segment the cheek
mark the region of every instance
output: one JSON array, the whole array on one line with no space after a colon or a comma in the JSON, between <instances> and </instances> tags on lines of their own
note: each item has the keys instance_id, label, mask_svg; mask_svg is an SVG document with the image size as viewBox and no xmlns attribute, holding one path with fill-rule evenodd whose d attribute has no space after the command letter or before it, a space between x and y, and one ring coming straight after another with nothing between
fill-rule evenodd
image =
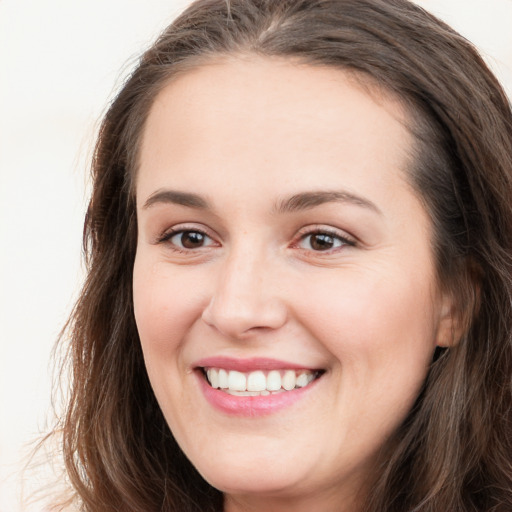
<instances>
[{"instance_id":1,"label":"cheek","mask_svg":"<svg viewBox=\"0 0 512 512\"><path fill-rule=\"evenodd\" d=\"M137 254L134 267L133 288L134 312L145 364L148 376L155 395L170 426L179 432L181 427L175 423L182 417L193 417L194 402L184 393L182 377L186 372L186 366L183 357L183 350L188 334L201 314L202 308L201 288L198 277L197 283L193 273L180 272L164 262L154 261L145 254Z\"/></svg>"},{"instance_id":2,"label":"cheek","mask_svg":"<svg viewBox=\"0 0 512 512\"><path fill-rule=\"evenodd\" d=\"M191 272L173 272L171 266L161 262L153 262L143 254L138 254L135 261L133 283L134 314L145 358L148 364L153 356L158 357L164 354L168 355L180 345L184 335L201 314L204 300L201 295L201 277Z\"/></svg>"},{"instance_id":3,"label":"cheek","mask_svg":"<svg viewBox=\"0 0 512 512\"><path fill-rule=\"evenodd\" d=\"M376 272L342 271L335 275L318 276L307 281L308 286L298 297L304 297L301 307L303 312L302 316L323 333L322 337L346 339L348 334L358 348L376 348L381 344L387 346L403 340L412 343L432 338L435 318L431 278L388 271Z\"/></svg>"},{"instance_id":4,"label":"cheek","mask_svg":"<svg viewBox=\"0 0 512 512\"><path fill-rule=\"evenodd\" d=\"M435 348L435 313L432 299L430 275L418 276L388 272L379 275L371 272L351 272L343 274L338 279L323 283L319 280L312 281L306 293L300 295L306 299L300 306L303 313L301 316L314 337L321 341L340 363L341 378L351 384L344 389L359 389L362 394L387 401L391 395L409 404L424 380ZM324 293L327 286L331 293Z\"/></svg>"}]
</instances>

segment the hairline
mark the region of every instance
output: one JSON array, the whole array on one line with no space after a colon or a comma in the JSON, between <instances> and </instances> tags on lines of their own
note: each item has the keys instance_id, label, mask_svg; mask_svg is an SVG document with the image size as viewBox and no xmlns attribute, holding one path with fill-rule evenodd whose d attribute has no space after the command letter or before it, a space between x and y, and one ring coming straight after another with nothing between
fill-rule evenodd
<instances>
[{"instance_id":1,"label":"hairline","mask_svg":"<svg viewBox=\"0 0 512 512\"><path fill-rule=\"evenodd\" d=\"M425 123L424 116L410 98L400 96L398 92L383 84L375 77L368 72L351 67L322 62L306 56L265 54L256 50L241 50L228 51L207 51L197 55L193 55L168 66L167 71L160 80L155 81L144 95L149 104L143 112L143 120L135 134L136 140L127 163L127 170L130 194L135 197L137 176L140 169L140 155L147 121L155 104L157 98L164 89L181 78L205 67L220 65L246 58L272 60L305 67L331 69L344 74L350 84L371 97L379 106L388 101L400 107L399 115L395 115L393 111L388 110L389 114L406 129L411 136L413 143L407 152L404 168L399 170L404 172L405 177L412 176L412 170L419 157L416 145L423 145L418 136L418 131L413 127L418 126L421 132ZM412 186L412 190L422 201L422 194L414 187L414 183L408 183Z\"/></svg>"}]
</instances>

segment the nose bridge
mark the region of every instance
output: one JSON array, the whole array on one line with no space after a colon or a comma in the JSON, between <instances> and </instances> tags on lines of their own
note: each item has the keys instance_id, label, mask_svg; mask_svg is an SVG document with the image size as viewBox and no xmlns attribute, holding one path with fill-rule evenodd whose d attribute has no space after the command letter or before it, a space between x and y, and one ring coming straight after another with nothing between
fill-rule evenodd
<instances>
[{"instance_id":1,"label":"nose bridge","mask_svg":"<svg viewBox=\"0 0 512 512\"><path fill-rule=\"evenodd\" d=\"M222 291L227 295L233 294L237 295L241 298L246 295L250 298L257 299L256 293L263 283L263 269L266 262L266 258L261 249L255 249L251 250L247 247L236 247L227 258L225 266L219 277Z\"/></svg>"},{"instance_id":2,"label":"nose bridge","mask_svg":"<svg viewBox=\"0 0 512 512\"><path fill-rule=\"evenodd\" d=\"M279 295L279 289L273 277L275 269L263 247L249 243L234 246L223 261L222 266L215 281L215 285L210 301L203 314L203 319L225 335L235 339L255 330L268 329L276 329L284 323L286 318L286 313L282 299Z\"/></svg>"}]
</instances>

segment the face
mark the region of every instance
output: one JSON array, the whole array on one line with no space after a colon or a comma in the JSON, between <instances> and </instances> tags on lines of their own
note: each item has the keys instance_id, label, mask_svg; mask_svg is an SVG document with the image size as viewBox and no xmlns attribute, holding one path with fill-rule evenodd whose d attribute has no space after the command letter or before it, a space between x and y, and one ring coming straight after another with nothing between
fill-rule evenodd
<instances>
[{"instance_id":1,"label":"face","mask_svg":"<svg viewBox=\"0 0 512 512\"><path fill-rule=\"evenodd\" d=\"M134 270L135 315L149 378L166 419L180 446L207 481L227 494L227 508L234 511L240 503L284 503L314 509L354 510L355 496L363 490L380 448L408 414L425 378L436 345L442 345L449 330L448 300L437 290L429 218L406 179L413 140L404 126L404 111L397 102L375 91L371 94L343 71L254 57L217 61L184 74L164 88L155 99L143 135L136 186L139 238Z\"/></svg>"}]
</instances>

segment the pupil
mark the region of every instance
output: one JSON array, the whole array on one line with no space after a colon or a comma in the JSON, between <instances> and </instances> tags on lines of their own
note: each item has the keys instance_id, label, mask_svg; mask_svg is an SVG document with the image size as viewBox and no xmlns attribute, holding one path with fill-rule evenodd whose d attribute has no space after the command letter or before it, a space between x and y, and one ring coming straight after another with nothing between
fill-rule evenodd
<instances>
[{"instance_id":1,"label":"pupil","mask_svg":"<svg viewBox=\"0 0 512 512\"><path fill-rule=\"evenodd\" d=\"M332 236L325 234L317 234L313 236L311 242L311 247L315 250L319 250L319 251L331 249L334 244L334 240Z\"/></svg>"},{"instance_id":2,"label":"pupil","mask_svg":"<svg viewBox=\"0 0 512 512\"><path fill-rule=\"evenodd\" d=\"M184 247L190 249L196 248L202 246L204 240L204 236L202 233L189 231L184 231L181 237L181 242Z\"/></svg>"}]
</instances>

